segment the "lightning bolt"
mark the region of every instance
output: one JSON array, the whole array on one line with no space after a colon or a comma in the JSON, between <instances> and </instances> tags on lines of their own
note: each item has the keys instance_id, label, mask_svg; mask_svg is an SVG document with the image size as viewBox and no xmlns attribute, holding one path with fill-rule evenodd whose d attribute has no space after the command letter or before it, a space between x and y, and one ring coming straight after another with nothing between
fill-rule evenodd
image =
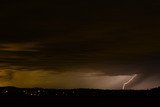
<instances>
[{"instance_id":1,"label":"lightning bolt","mask_svg":"<svg viewBox=\"0 0 160 107\"><path fill-rule=\"evenodd\" d=\"M130 83L137 75L138 74L134 74L128 81L124 83L122 89L124 90L126 85Z\"/></svg>"}]
</instances>

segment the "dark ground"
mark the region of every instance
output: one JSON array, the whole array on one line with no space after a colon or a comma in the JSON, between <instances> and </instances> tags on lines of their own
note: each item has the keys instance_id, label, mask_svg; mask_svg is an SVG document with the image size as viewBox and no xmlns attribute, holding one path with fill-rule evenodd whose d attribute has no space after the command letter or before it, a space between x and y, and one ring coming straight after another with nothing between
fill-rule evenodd
<instances>
[{"instance_id":1,"label":"dark ground","mask_svg":"<svg viewBox=\"0 0 160 107\"><path fill-rule=\"evenodd\" d=\"M22 89L11 87L8 87L4 88L0 88L0 107L33 107L31 106L37 107L41 106L42 107L133 107L137 107L141 106L144 107L148 106L153 107L159 107L160 105L160 90L159 88L150 90L143 90L139 91L127 90L126 91L120 90L102 90L84 89L80 89L66 90L58 89L60 90L52 89L53 90L34 88L36 89Z\"/></svg>"}]
</instances>

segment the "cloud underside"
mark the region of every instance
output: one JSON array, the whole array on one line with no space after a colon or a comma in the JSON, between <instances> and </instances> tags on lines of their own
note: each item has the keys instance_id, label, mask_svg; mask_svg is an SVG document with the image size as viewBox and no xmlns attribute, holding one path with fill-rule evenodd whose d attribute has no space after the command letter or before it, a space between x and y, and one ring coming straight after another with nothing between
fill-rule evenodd
<instances>
[{"instance_id":1,"label":"cloud underside","mask_svg":"<svg viewBox=\"0 0 160 107\"><path fill-rule=\"evenodd\" d=\"M48 36L48 40L40 41L37 38L37 42L27 42L19 43L21 42L12 43L14 42L8 43L0 43L0 57L1 67L10 66L15 66L19 69L27 69L29 70L36 69L34 70L41 69L50 71L55 70L60 72L67 71L71 71L79 69L89 69L94 70L101 71L109 75L118 75L127 74L142 73L144 72L149 73L151 69L155 69L156 73L159 65L159 52L160 54L158 37L143 36L143 37L133 36L135 37L129 36L124 36L126 37L116 35L110 36L79 36L82 38L77 38L73 36L69 37L70 36L62 36L59 40L54 36ZM135 72L134 69L142 69L141 71ZM45 38L45 36L40 36Z\"/></svg>"}]
</instances>

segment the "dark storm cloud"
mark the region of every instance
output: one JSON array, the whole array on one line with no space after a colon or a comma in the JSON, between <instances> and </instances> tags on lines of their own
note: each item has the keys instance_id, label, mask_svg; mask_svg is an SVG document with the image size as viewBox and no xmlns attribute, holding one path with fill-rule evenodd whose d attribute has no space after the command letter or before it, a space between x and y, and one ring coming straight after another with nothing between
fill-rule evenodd
<instances>
[{"instance_id":1,"label":"dark storm cloud","mask_svg":"<svg viewBox=\"0 0 160 107\"><path fill-rule=\"evenodd\" d=\"M129 1L125 0L121 1L111 0L113 1L101 1L97 2L89 1L78 1L46 2L48 1L40 2L31 2L11 1L13 2L5 1L1 1L0 18L1 27L0 38L0 53L1 57L0 62L14 66L18 66L19 69L39 69L50 70L68 71L82 68L95 69L103 72L107 75L128 75L136 73L140 73L148 75L159 72L154 68L158 69L159 64L160 44L159 30L160 26L159 1L147 1L143 2L137 1ZM134 69L144 69L140 71L134 71Z\"/></svg>"}]
</instances>

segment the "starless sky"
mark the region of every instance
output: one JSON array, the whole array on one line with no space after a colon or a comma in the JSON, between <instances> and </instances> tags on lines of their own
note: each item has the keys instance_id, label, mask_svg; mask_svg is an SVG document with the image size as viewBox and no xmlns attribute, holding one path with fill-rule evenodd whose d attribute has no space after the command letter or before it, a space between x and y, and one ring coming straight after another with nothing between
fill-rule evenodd
<instances>
[{"instance_id":1,"label":"starless sky","mask_svg":"<svg viewBox=\"0 0 160 107\"><path fill-rule=\"evenodd\" d=\"M160 85L160 16L160 0L98 0L94 1L90 0L75 0L29 1L15 0L11 1L7 0L1 0L0 3L0 86L32 87L55 88L89 88L112 89L120 89L126 81L127 82L134 74L138 74L131 83L127 85L127 88L136 89L143 89L155 87Z\"/></svg>"}]
</instances>

